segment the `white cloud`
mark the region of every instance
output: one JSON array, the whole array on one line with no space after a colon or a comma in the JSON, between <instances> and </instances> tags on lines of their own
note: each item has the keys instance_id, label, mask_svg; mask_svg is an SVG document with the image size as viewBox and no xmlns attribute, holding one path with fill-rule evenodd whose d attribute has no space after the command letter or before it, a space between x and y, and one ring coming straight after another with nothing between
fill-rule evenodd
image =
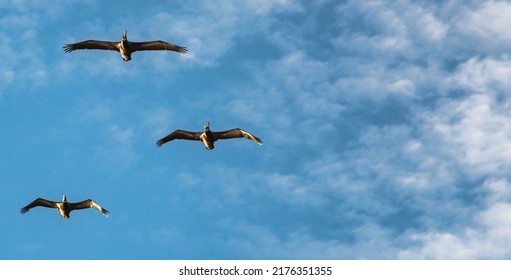
<instances>
[{"instance_id":1,"label":"white cloud","mask_svg":"<svg viewBox=\"0 0 511 280\"><path fill-rule=\"evenodd\" d=\"M404 259L470 259L474 258L474 251L466 247L464 241L453 235L448 233L429 233L425 234L411 235L410 240L422 242L426 245L416 250L404 250L398 254L399 258Z\"/></svg>"},{"instance_id":2,"label":"white cloud","mask_svg":"<svg viewBox=\"0 0 511 280\"><path fill-rule=\"evenodd\" d=\"M444 102L437 111L428 117L428 126L432 128L432 132L438 135L442 144L440 148L442 152L450 155L461 166L466 168L465 173L469 176L498 175L508 174L511 168L511 122L511 117L509 113L509 103L498 103L489 95L472 95L461 101L454 100Z\"/></svg>"},{"instance_id":3,"label":"white cloud","mask_svg":"<svg viewBox=\"0 0 511 280\"><path fill-rule=\"evenodd\" d=\"M341 103L342 91L327 78L336 74L336 69L331 67L335 62L323 62L312 58L301 52L292 52L276 60L269 61L266 65L255 64L248 66L253 79L248 83L244 82L228 91L222 89L222 97L226 101L217 108L219 113L226 112L231 116L254 125L262 126L270 137L269 141L277 145L301 145L305 144L309 147L315 149L329 133L334 133L338 126L337 121L345 109ZM240 92L245 92L241 96ZM312 131L316 133L308 133Z\"/></svg>"},{"instance_id":4,"label":"white cloud","mask_svg":"<svg viewBox=\"0 0 511 280\"><path fill-rule=\"evenodd\" d=\"M231 115L267 124L263 129L271 133L272 142L281 147L298 146L317 147L317 153L306 155L307 162L301 162L289 154L290 172L260 172L240 175L243 181L258 186L266 186L260 192L291 206L317 207L332 206L331 220L344 224L344 230L336 223L329 230L339 234L338 238L322 238L305 226L300 233L278 232L275 228L246 224L247 231L256 233L249 238L261 251L259 256L265 256L271 246L279 256L299 255L303 252L294 247L296 241L324 251L324 256L339 258L346 255L364 258L490 258L508 257L508 223L503 213L507 213L508 201L498 199L510 193L506 178L511 168L511 138L508 92L511 87L508 81L509 59L504 55L487 58L473 55L477 50L477 45L468 46L459 44L471 30L460 28L461 18L452 13L453 7L442 12L442 4L431 9L426 4L400 0L397 5L375 2L350 1L337 6L337 24L353 28L339 31L332 40L335 55L323 60L298 47L301 39L289 40L293 45L279 59L252 65L254 90L228 103ZM398 113L388 121L368 118L369 114L387 107L390 99L396 99L406 109L392 108ZM348 244L343 242L342 233L351 237L363 229L375 234ZM352 125L346 142L332 143L332 136L345 134L345 123L359 123ZM297 138L297 132L312 131L319 136L310 142ZM362 112L358 119L349 114L350 110ZM498 42L506 42L508 38L496 36ZM452 53L458 61L450 66ZM463 14L471 10L468 6L460 10ZM493 33L503 32L495 24Z\"/></svg>"},{"instance_id":5,"label":"white cloud","mask_svg":"<svg viewBox=\"0 0 511 280\"><path fill-rule=\"evenodd\" d=\"M511 43L511 36L507 30L511 29L511 24L508 19L511 12L511 3L504 1L483 1L473 9L469 8L462 9L455 24L456 28L460 30L470 43L476 43L479 49L490 51L492 50L501 51L508 50Z\"/></svg>"},{"instance_id":6,"label":"white cloud","mask_svg":"<svg viewBox=\"0 0 511 280\"><path fill-rule=\"evenodd\" d=\"M483 93L492 94L499 91L511 88L511 82L508 78L511 73L511 60L506 55L499 58L484 58L484 59L476 57L470 59L460 65L455 73L449 80L456 85L464 88L472 93Z\"/></svg>"},{"instance_id":7,"label":"white cloud","mask_svg":"<svg viewBox=\"0 0 511 280\"><path fill-rule=\"evenodd\" d=\"M62 5L54 3L47 3L43 1L9 1L2 6L5 15L0 20L3 29L1 33L0 47L2 51L0 54L0 59L2 63L1 77L4 83L0 86L0 91L5 91L14 88L32 89L46 83L49 77L49 72L45 55L45 48L40 43L41 41L46 42L41 34L40 29L39 22L54 11L62 8Z\"/></svg>"},{"instance_id":8,"label":"white cloud","mask_svg":"<svg viewBox=\"0 0 511 280\"><path fill-rule=\"evenodd\" d=\"M243 5L246 5L246 11L255 11L256 14L261 15L266 15L273 11L292 10L294 11L301 10L296 1L286 0L266 0L262 1L254 0L250 0L248 1L244 1Z\"/></svg>"},{"instance_id":9,"label":"white cloud","mask_svg":"<svg viewBox=\"0 0 511 280\"><path fill-rule=\"evenodd\" d=\"M265 1L245 1L241 3L237 1L224 1L220 2L206 1L197 6L192 6L185 5L181 8L188 12L181 14L175 14L171 12L166 12L167 8L161 7L160 12L143 20L140 25L153 36L162 36L172 38L188 47L189 53L184 59L195 65L209 67L216 65L219 58L227 52L235 45L237 36L245 36L258 29L267 26L270 19L269 15L275 12L295 11L300 9L297 3L284 0L269 0ZM155 30L155 26L160 27Z\"/></svg>"},{"instance_id":10,"label":"white cloud","mask_svg":"<svg viewBox=\"0 0 511 280\"><path fill-rule=\"evenodd\" d=\"M488 205L492 205L500 202L511 201L511 186L507 179L503 178L493 178L486 180L482 186L483 191L488 193L485 201Z\"/></svg>"},{"instance_id":11,"label":"white cloud","mask_svg":"<svg viewBox=\"0 0 511 280\"><path fill-rule=\"evenodd\" d=\"M508 214L511 209L510 203L494 203L489 208L479 212L474 215L474 224L470 225L463 229L452 233L446 232L438 232L434 231L421 233L414 233L405 235L407 239L420 244L417 246L412 246L399 252L399 258L408 259L503 259L508 259L511 255L508 249L511 244L511 219Z\"/></svg>"}]
</instances>

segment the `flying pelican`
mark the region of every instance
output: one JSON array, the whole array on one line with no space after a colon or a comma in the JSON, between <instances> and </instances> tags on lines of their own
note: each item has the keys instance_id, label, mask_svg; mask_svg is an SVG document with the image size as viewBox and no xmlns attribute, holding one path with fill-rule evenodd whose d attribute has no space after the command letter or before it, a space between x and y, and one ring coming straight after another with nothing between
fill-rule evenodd
<instances>
[{"instance_id":1,"label":"flying pelican","mask_svg":"<svg viewBox=\"0 0 511 280\"><path fill-rule=\"evenodd\" d=\"M193 132L181 130L177 130L158 140L155 144L159 147L168 142L177 139L191 140L202 141L208 151L214 149L214 142L221 139L240 138L244 138L252 140L261 145L264 143L261 140L255 136L241 129L237 128L225 131L217 132L213 132L209 129L210 123L208 122L204 127L204 132Z\"/></svg>"},{"instance_id":2,"label":"flying pelican","mask_svg":"<svg viewBox=\"0 0 511 280\"><path fill-rule=\"evenodd\" d=\"M45 199L39 198L35 200L20 210L21 214L28 212L31 208L39 206L50 208L54 208L58 209L62 217L66 219L70 218L70 211L77 210L89 208L94 208L103 213L107 218L109 215L109 211L103 208L99 205L90 199L85 200L77 203L68 203L65 195L63 195L62 202L58 202L50 201Z\"/></svg>"},{"instance_id":3,"label":"flying pelican","mask_svg":"<svg viewBox=\"0 0 511 280\"><path fill-rule=\"evenodd\" d=\"M127 36L127 30L125 30L122 38L120 42L114 42L93 40L89 40L73 44L67 44L63 47L66 54L75 50L86 49L95 49L106 50L119 51L124 61L128 61L131 60L131 54L137 51L160 50L174 51L183 54L188 53L186 48L162 41L133 42L128 41Z\"/></svg>"}]
</instances>

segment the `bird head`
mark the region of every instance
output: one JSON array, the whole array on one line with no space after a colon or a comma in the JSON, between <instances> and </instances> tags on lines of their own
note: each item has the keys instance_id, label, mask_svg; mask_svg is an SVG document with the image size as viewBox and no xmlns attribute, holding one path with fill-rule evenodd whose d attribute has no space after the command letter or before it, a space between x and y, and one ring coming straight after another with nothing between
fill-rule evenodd
<instances>
[{"instance_id":1,"label":"bird head","mask_svg":"<svg viewBox=\"0 0 511 280\"><path fill-rule=\"evenodd\" d=\"M63 195L62 202L67 202L67 200L66 195Z\"/></svg>"},{"instance_id":2,"label":"bird head","mask_svg":"<svg viewBox=\"0 0 511 280\"><path fill-rule=\"evenodd\" d=\"M210 129L209 130L210 122L208 122L204 127L204 131L209 131Z\"/></svg>"},{"instance_id":3,"label":"bird head","mask_svg":"<svg viewBox=\"0 0 511 280\"><path fill-rule=\"evenodd\" d=\"M123 34L122 40L125 41L127 40L127 30L125 30Z\"/></svg>"}]
</instances>

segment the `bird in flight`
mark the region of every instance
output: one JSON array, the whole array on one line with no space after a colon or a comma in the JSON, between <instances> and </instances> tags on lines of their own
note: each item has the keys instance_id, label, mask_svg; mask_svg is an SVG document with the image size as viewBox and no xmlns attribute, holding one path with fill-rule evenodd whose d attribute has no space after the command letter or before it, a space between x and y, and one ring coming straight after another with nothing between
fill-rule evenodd
<instances>
[{"instance_id":1,"label":"bird in flight","mask_svg":"<svg viewBox=\"0 0 511 280\"><path fill-rule=\"evenodd\" d=\"M95 40L89 40L77 43L71 44L67 44L63 47L66 54L75 50L88 49L111 50L120 52L121 55L124 61L129 61L133 52L140 51L147 51L162 50L178 52L178 53L185 54L187 53L187 49L183 47L166 42L162 41L133 42L127 40L127 30L125 30L122 38L120 42L101 41Z\"/></svg>"},{"instance_id":2,"label":"bird in flight","mask_svg":"<svg viewBox=\"0 0 511 280\"><path fill-rule=\"evenodd\" d=\"M35 200L20 210L21 214L25 214L27 212L32 208L39 206L50 208L54 208L58 209L62 217L66 219L70 218L70 212L74 210L79 210L83 209L92 208L96 209L101 212L107 217L109 216L109 211L101 207L101 206L90 199L85 200L77 203L71 203L67 202L66 196L64 194L62 202L57 202L51 201L41 198Z\"/></svg>"},{"instance_id":3,"label":"bird in flight","mask_svg":"<svg viewBox=\"0 0 511 280\"><path fill-rule=\"evenodd\" d=\"M182 130L177 130L158 140L155 144L159 147L168 142L176 139L191 140L202 141L207 149L210 150L214 149L214 142L218 140L236 138L244 138L252 140L261 146L264 142L257 137L241 129L237 128L225 131L216 132L210 131L210 123L208 122L204 127L204 132L193 132Z\"/></svg>"}]
</instances>

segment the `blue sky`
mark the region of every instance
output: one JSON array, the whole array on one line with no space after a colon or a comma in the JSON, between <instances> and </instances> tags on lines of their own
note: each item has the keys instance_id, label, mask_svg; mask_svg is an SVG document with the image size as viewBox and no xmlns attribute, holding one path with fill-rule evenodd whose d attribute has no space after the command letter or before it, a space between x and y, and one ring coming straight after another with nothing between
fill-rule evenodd
<instances>
[{"instance_id":1,"label":"blue sky","mask_svg":"<svg viewBox=\"0 0 511 280\"><path fill-rule=\"evenodd\" d=\"M0 147L1 209L2 231L0 259L506 259L511 257L511 68L511 3L504 1L301 1L279 0L245 1L125 1L121 3L95 0L73 1L0 1ZM118 41L126 28L131 41L163 40L189 48L186 57L170 52L136 52L128 63L117 53L104 51L63 52L63 45L90 39ZM214 151L207 151L200 142L173 141L157 149L156 140L177 129L199 131L209 121L213 131L241 127L265 141L263 147L244 139L217 142ZM63 220L55 209L36 208L21 216L19 209L38 197L59 201L64 193L70 202L91 198L111 212L109 219L94 210L72 212L70 220Z\"/></svg>"}]
</instances>

